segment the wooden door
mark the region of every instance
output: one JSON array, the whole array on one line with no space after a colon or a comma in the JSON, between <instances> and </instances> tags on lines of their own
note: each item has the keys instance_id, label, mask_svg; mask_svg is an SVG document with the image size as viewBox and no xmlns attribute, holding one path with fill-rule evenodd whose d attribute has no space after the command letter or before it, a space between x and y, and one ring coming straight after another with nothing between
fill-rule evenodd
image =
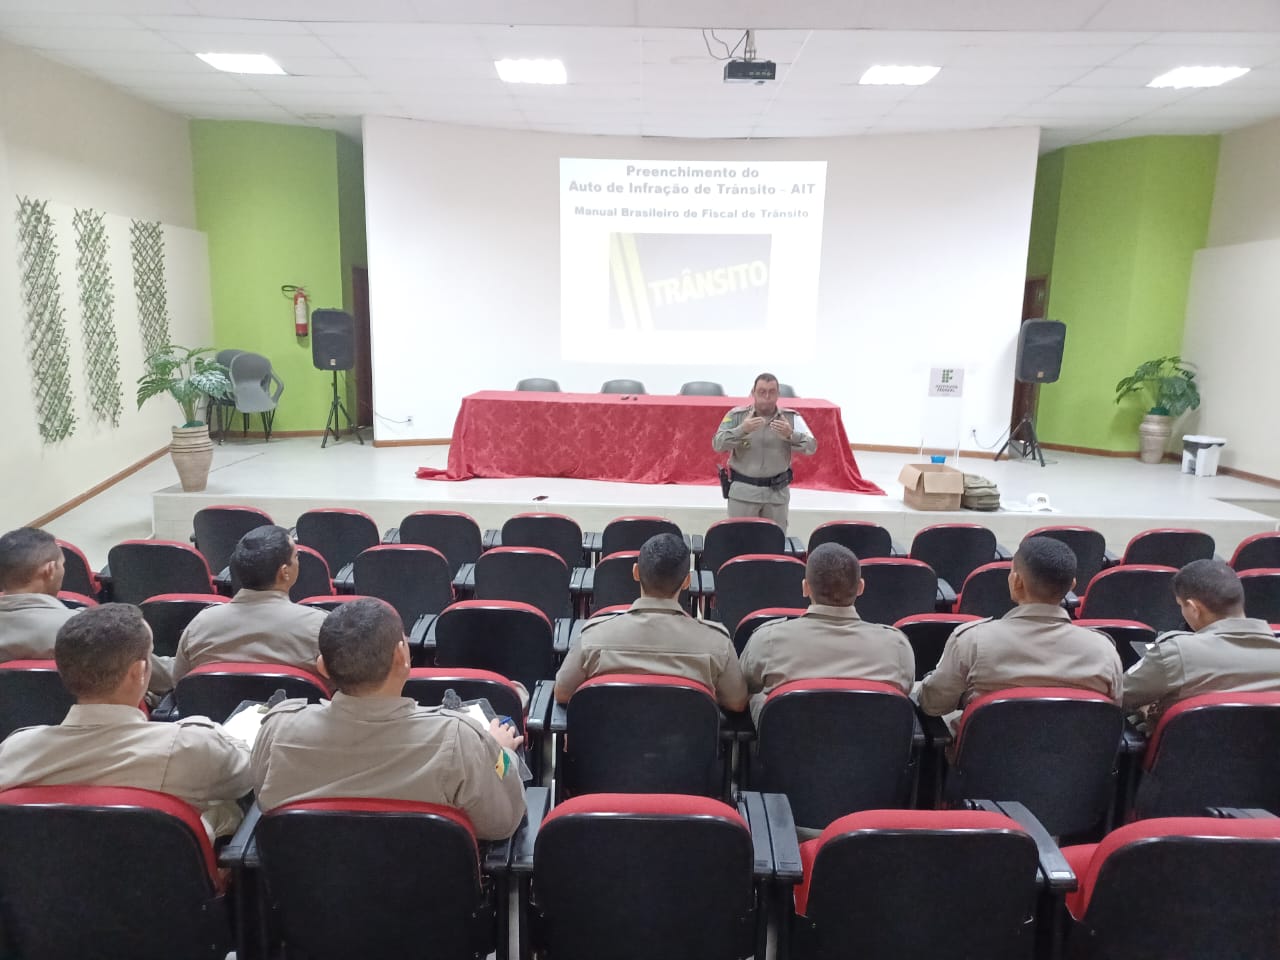
<instances>
[{"instance_id":1,"label":"wooden door","mask_svg":"<svg viewBox=\"0 0 1280 960\"><path fill-rule=\"evenodd\" d=\"M1042 319L1046 317L1047 303L1048 276L1040 276L1027 279L1025 283L1021 322L1031 319ZM1011 413L1010 430L1014 429L1025 416L1034 420L1038 403L1039 385L1017 381L1015 376L1015 381Z\"/></svg>"},{"instance_id":2,"label":"wooden door","mask_svg":"<svg viewBox=\"0 0 1280 960\"><path fill-rule=\"evenodd\" d=\"M368 274L367 267L352 267L352 282L355 335L355 406L354 415L358 426L373 426L370 316Z\"/></svg>"}]
</instances>

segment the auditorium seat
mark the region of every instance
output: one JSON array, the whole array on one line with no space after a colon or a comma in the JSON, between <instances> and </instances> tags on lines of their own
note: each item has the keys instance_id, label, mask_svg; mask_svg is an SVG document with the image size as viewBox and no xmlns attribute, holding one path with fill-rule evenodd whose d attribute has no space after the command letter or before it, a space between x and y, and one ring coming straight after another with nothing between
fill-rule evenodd
<instances>
[{"instance_id":1,"label":"auditorium seat","mask_svg":"<svg viewBox=\"0 0 1280 960\"><path fill-rule=\"evenodd\" d=\"M729 518L715 522L707 530L704 536L703 550L699 560L701 570L715 574L726 561L736 556L747 554L766 554L785 555L787 546L785 533L781 527L771 519L753 518Z\"/></svg>"},{"instance_id":2,"label":"auditorium seat","mask_svg":"<svg viewBox=\"0 0 1280 960\"><path fill-rule=\"evenodd\" d=\"M426 629L420 622L426 618L434 618L454 600L451 571L444 555L430 546L402 544L383 544L366 549L356 557L353 566L353 582L356 593L383 600L395 608L401 619L406 636L416 629Z\"/></svg>"},{"instance_id":3,"label":"auditorium seat","mask_svg":"<svg viewBox=\"0 0 1280 960\"><path fill-rule=\"evenodd\" d=\"M5 933L14 956L36 958L203 958L221 960L234 947L223 875L219 872L213 848L197 809L168 794L132 788L70 785L18 787L0 792L0 895Z\"/></svg>"},{"instance_id":4,"label":"auditorium seat","mask_svg":"<svg viewBox=\"0 0 1280 960\"><path fill-rule=\"evenodd\" d=\"M586 542L579 524L568 516L553 513L529 512L514 515L505 522L495 537L491 532L484 547L537 547L553 551L561 557L569 570L584 565Z\"/></svg>"},{"instance_id":5,"label":"auditorium seat","mask_svg":"<svg viewBox=\"0 0 1280 960\"><path fill-rule=\"evenodd\" d=\"M1090 618L1076 620L1076 625L1087 628L1097 630L1108 635L1115 645L1124 669L1128 669L1141 659L1141 655L1134 645L1143 646L1156 640L1157 631L1138 620Z\"/></svg>"},{"instance_id":6,"label":"auditorium seat","mask_svg":"<svg viewBox=\"0 0 1280 960\"><path fill-rule=\"evenodd\" d=\"M747 554L734 557L722 564L716 573L714 607L709 615L720 621L733 637L741 620L748 614L762 607L806 607L807 601L802 589L805 573L805 564L794 557L773 555Z\"/></svg>"},{"instance_id":7,"label":"auditorium seat","mask_svg":"<svg viewBox=\"0 0 1280 960\"><path fill-rule=\"evenodd\" d=\"M768 607L751 611L740 620L733 634L733 640L736 651L740 656L757 628L774 620L787 619L793 619L804 615L808 607Z\"/></svg>"},{"instance_id":8,"label":"auditorium seat","mask_svg":"<svg viewBox=\"0 0 1280 960\"><path fill-rule=\"evenodd\" d=\"M296 542L314 548L325 559L336 587L349 586L352 573L350 566L361 551L381 543L378 529L372 518L364 512L349 508L320 508L306 511L298 517L296 528Z\"/></svg>"},{"instance_id":9,"label":"auditorium seat","mask_svg":"<svg viewBox=\"0 0 1280 960\"><path fill-rule=\"evenodd\" d=\"M515 389L518 391L535 392L561 392L560 384L556 380L547 378L526 378L518 381Z\"/></svg>"},{"instance_id":10,"label":"auditorium seat","mask_svg":"<svg viewBox=\"0 0 1280 960\"><path fill-rule=\"evenodd\" d=\"M517 601L534 605L555 625L558 635L565 635L571 624L573 615L570 591L570 569L559 554L547 549L532 547L498 547L483 553L475 566L474 599Z\"/></svg>"},{"instance_id":11,"label":"auditorium seat","mask_svg":"<svg viewBox=\"0 0 1280 960\"><path fill-rule=\"evenodd\" d=\"M166 593L211 594L216 592L208 564L202 554L189 545L175 541L138 539L124 541L112 547L108 554L108 568L104 575L109 574L111 599L117 602L138 604L151 597Z\"/></svg>"},{"instance_id":12,"label":"auditorium seat","mask_svg":"<svg viewBox=\"0 0 1280 960\"><path fill-rule=\"evenodd\" d=\"M453 668L461 667L490 671L522 684L530 694L539 681L553 679L555 672L554 628L551 620L534 605L514 601L477 599L456 602L445 609L433 623L431 633L423 639L425 657L419 654L417 659L433 659L436 667Z\"/></svg>"},{"instance_id":13,"label":"auditorium seat","mask_svg":"<svg viewBox=\"0 0 1280 960\"><path fill-rule=\"evenodd\" d=\"M62 588L67 591L87 596L97 600L102 600L102 586L84 554L77 546L58 538L57 543L64 557L64 574Z\"/></svg>"},{"instance_id":14,"label":"auditorium seat","mask_svg":"<svg viewBox=\"0 0 1280 960\"><path fill-rule=\"evenodd\" d=\"M1272 531L1253 535L1241 541L1234 552L1230 565L1238 572L1260 568L1280 568L1280 531Z\"/></svg>"},{"instance_id":15,"label":"auditorium seat","mask_svg":"<svg viewBox=\"0 0 1280 960\"><path fill-rule=\"evenodd\" d=\"M638 380L630 379L614 379L603 382L600 393L607 394L638 395L646 394L644 384Z\"/></svg>"},{"instance_id":16,"label":"auditorium seat","mask_svg":"<svg viewBox=\"0 0 1280 960\"><path fill-rule=\"evenodd\" d=\"M907 616L935 612L938 587L938 580L932 568L924 562L908 558L872 558L861 564L861 577L865 586L863 592L854 603L862 619L876 623L893 624Z\"/></svg>"},{"instance_id":17,"label":"auditorium seat","mask_svg":"<svg viewBox=\"0 0 1280 960\"><path fill-rule=\"evenodd\" d=\"M228 566L235 547L245 534L258 527L275 523L265 511L251 507L232 505L217 505L201 509L194 516L192 541L206 559L212 572L216 575L221 574Z\"/></svg>"},{"instance_id":18,"label":"auditorium seat","mask_svg":"<svg viewBox=\"0 0 1280 960\"><path fill-rule=\"evenodd\" d=\"M17 729L29 726L61 723L75 699L62 683L54 659L40 660L11 660L0 663L0 741Z\"/></svg>"},{"instance_id":19,"label":"auditorium seat","mask_svg":"<svg viewBox=\"0 0 1280 960\"><path fill-rule=\"evenodd\" d=\"M805 679L782 684L770 692L759 715L756 743L750 753L746 781L750 790L787 795L797 826L820 830L843 815L861 810L910 806L918 756L924 742L911 701L899 688L890 684L854 679Z\"/></svg>"},{"instance_id":20,"label":"auditorium seat","mask_svg":"<svg viewBox=\"0 0 1280 960\"><path fill-rule=\"evenodd\" d=\"M141 612L151 629L154 653L160 656L175 656L180 638L193 618L202 611L212 606L228 602L228 598L219 594L191 594L174 593L157 595L140 603Z\"/></svg>"},{"instance_id":21,"label":"auditorium seat","mask_svg":"<svg viewBox=\"0 0 1280 960\"><path fill-rule=\"evenodd\" d=\"M598 608L619 605L629 605L641 596L640 585L634 574L634 568L638 561L639 554L637 550L624 550L604 555L594 567L580 567L573 572L570 591L582 598L583 613L591 616Z\"/></svg>"},{"instance_id":22,"label":"auditorium seat","mask_svg":"<svg viewBox=\"0 0 1280 960\"><path fill-rule=\"evenodd\" d=\"M954 608L956 613L976 616L982 618L1001 618L1016 606L1010 595L1008 582L1012 566L1010 560L983 564L968 575L962 586Z\"/></svg>"},{"instance_id":23,"label":"auditorium seat","mask_svg":"<svg viewBox=\"0 0 1280 960\"><path fill-rule=\"evenodd\" d=\"M298 603L302 598L335 593L330 567L318 551L310 547L299 544L298 548L299 576L290 590L290 599Z\"/></svg>"},{"instance_id":24,"label":"auditorium seat","mask_svg":"<svg viewBox=\"0 0 1280 960\"><path fill-rule=\"evenodd\" d=\"M925 613L907 616L894 622L894 626L906 635L914 654L915 660L916 680L921 679L936 667L947 640L957 627L964 623L973 622L982 618L969 615L938 613ZM861 611L861 597L857 605Z\"/></svg>"},{"instance_id":25,"label":"auditorium seat","mask_svg":"<svg viewBox=\"0 0 1280 960\"><path fill-rule=\"evenodd\" d=\"M456 585L476 561L482 551L482 536L480 528L474 519L467 514L453 511L428 510L414 512L403 518L399 527L392 529L384 538L384 542L418 544L435 548L447 558Z\"/></svg>"},{"instance_id":26,"label":"auditorium seat","mask_svg":"<svg viewBox=\"0 0 1280 960\"><path fill-rule=\"evenodd\" d=\"M1178 569L1195 560L1214 558L1215 544L1213 537L1199 530L1176 528L1161 528L1144 531L1134 536L1126 547L1121 563L1127 565L1141 564L1169 566Z\"/></svg>"},{"instance_id":27,"label":"auditorium seat","mask_svg":"<svg viewBox=\"0 0 1280 960\"><path fill-rule=\"evenodd\" d=\"M646 541L659 534L668 533L684 537L680 527L666 517L648 516L622 516L610 521L599 534L591 533L586 534L589 549L599 556L605 556L622 551L639 551ZM684 538L691 547L690 538Z\"/></svg>"},{"instance_id":28,"label":"auditorium seat","mask_svg":"<svg viewBox=\"0 0 1280 960\"><path fill-rule=\"evenodd\" d=\"M1261 619L1270 623L1280 621L1280 568L1256 568L1240 572L1239 577L1245 596L1244 608L1247 617Z\"/></svg>"},{"instance_id":29,"label":"auditorium seat","mask_svg":"<svg viewBox=\"0 0 1280 960\"><path fill-rule=\"evenodd\" d=\"M1257 815L1236 820L1204 817L1147 819L1118 828L1100 843L1064 848L1063 853L1078 877L1078 888L1065 899L1070 915L1067 942L1067 955L1084 960L1162 960L1175 957L1262 960L1276 957L1280 915L1280 819Z\"/></svg>"},{"instance_id":30,"label":"auditorium seat","mask_svg":"<svg viewBox=\"0 0 1280 960\"><path fill-rule=\"evenodd\" d=\"M1101 533L1094 529L1084 526L1057 525L1037 528L1028 533L1026 537L1043 536L1063 542L1072 550L1077 559L1076 592L1081 594L1087 585L1098 572L1119 562L1119 558L1107 550L1105 539Z\"/></svg>"},{"instance_id":31,"label":"auditorium seat","mask_svg":"<svg viewBox=\"0 0 1280 960\"><path fill-rule=\"evenodd\" d=\"M908 554L910 558L927 563L938 577L937 598L939 612L945 612L943 605L953 604L958 590L971 572L980 566L995 561L1011 559L1008 552L999 547L994 533L984 526L974 523L942 523L924 527L913 538Z\"/></svg>"},{"instance_id":32,"label":"auditorium seat","mask_svg":"<svg viewBox=\"0 0 1280 960\"><path fill-rule=\"evenodd\" d=\"M65 590L60 590L57 594L57 598L67 609L77 610L99 605L95 598L82 594Z\"/></svg>"},{"instance_id":33,"label":"auditorium seat","mask_svg":"<svg viewBox=\"0 0 1280 960\"><path fill-rule=\"evenodd\" d=\"M297 667L267 663L215 662L197 666L177 681L174 696L178 717L205 716L217 722L224 722L240 703L247 700L265 702L281 689L287 698L302 698L314 703L331 696L322 679L310 672Z\"/></svg>"},{"instance_id":34,"label":"auditorium seat","mask_svg":"<svg viewBox=\"0 0 1280 960\"><path fill-rule=\"evenodd\" d=\"M1081 599L1076 615L1081 619L1129 620L1147 624L1159 632L1187 628L1174 595L1172 584L1177 571L1175 567L1155 565L1122 565L1102 570L1090 583Z\"/></svg>"},{"instance_id":35,"label":"auditorium seat","mask_svg":"<svg viewBox=\"0 0 1280 960\"><path fill-rule=\"evenodd\" d=\"M1162 715L1147 746L1134 806L1135 819L1202 815L1208 807L1258 807L1280 811L1280 692L1229 692L1198 695L1176 703Z\"/></svg>"},{"instance_id":36,"label":"auditorium seat","mask_svg":"<svg viewBox=\"0 0 1280 960\"><path fill-rule=\"evenodd\" d=\"M683 396L699 396L720 397L726 395L723 386L719 383L707 381L691 381L683 384L678 393Z\"/></svg>"},{"instance_id":37,"label":"auditorium seat","mask_svg":"<svg viewBox=\"0 0 1280 960\"><path fill-rule=\"evenodd\" d=\"M830 542L836 543L849 549L861 560L879 557L890 557L900 554L888 530L879 524L868 521L837 520L824 523L815 528L808 541L807 552L811 553L819 545Z\"/></svg>"}]
</instances>

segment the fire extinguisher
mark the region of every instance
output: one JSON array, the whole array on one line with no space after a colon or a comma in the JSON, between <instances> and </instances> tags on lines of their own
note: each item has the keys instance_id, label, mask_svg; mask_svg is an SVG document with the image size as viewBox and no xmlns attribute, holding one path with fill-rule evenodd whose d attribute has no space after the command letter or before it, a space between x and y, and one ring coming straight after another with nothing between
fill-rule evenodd
<instances>
[{"instance_id":1,"label":"fire extinguisher","mask_svg":"<svg viewBox=\"0 0 1280 960\"><path fill-rule=\"evenodd\" d=\"M309 313L308 294L302 286L292 285L285 285L281 288L284 295L292 297L295 331L296 337L303 338L309 335Z\"/></svg>"}]
</instances>

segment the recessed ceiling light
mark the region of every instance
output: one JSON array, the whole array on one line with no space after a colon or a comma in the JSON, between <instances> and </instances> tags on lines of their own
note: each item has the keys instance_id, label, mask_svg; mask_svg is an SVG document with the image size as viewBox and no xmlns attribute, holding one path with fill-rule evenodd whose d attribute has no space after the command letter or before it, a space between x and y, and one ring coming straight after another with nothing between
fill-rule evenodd
<instances>
[{"instance_id":1,"label":"recessed ceiling light","mask_svg":"<svg viewBox=\"0 0 1280 960\"><path fill-rule=\"evenodd\" d=\"M922 85L935 77L941 69L936 66L915 66L877 65L869 68L859 79L859 85Z\"/></svg>"},{"instance_id":2,"label":"recessed ceiling light","mask_svg":"<svg viewBox=\"0 0 1280 960\"><path fill-rule=\"evenodd\" d=\"M225 72L241 74L277 75L287 74L274 59L264 54L222 53L211 52L195 54L198 58L218 70Z\"/></svg>"},{"instance_id":3,"label":"recessed ceiling light","mask_svg":"<svg viewBox=\"0 0 1280 960\"><path fill-rule=\"evenodd\" d=\"M558 59L504 59L495 61L495 66L501 80L510 83L552 84L567 84L567 75L563 62Z\"/></svg>"},{"instance_id":4,"label":"recessed ceiling light","mask_svg":"<svg viewBox=\"0 0 1280 960\"><path fill-rule=\"evenodd\" d=\"M1202 88L1218 86L1249 73L1249 68L1244 67L1198 66L1187 66L1173 69L1153 79L1147 86L1154 88Z\"/></svg>"}]
</instances>

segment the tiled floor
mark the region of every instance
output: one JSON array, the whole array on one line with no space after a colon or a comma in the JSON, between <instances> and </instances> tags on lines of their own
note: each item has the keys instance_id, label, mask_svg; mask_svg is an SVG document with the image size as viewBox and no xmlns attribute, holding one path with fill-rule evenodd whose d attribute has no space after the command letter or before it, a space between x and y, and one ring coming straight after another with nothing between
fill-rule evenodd
<instances>
[{"instance_id":1,"label":"tiled floor","mask_svg":"<svg viewBox=\"0 0 1280 960\"><path fill-rule=\"evenodd\" d=\"M665 514L688 530L701 530L725 514L717 486L656 486L548 478L454 482L422 481L413 476L417 465L444 466L448 447L375 448L345 440L322 449L317 438L227 443L217 449L207 491L196 494L182 494L168 458L159 460L48 525L54 534L82 546L94 566L104 564L109 546L123 539L153 535L186 540L193 515L200 507L222 502L249 503L267 510L277 521L290 526L300 512L320 505L350 505L368 511L382 527L395 525L408 511L433 508L456 509L471 513L483 527L495 527L513 513L529 510L564 511L588 529L600 529L611 517L633 512ZM1213 534L1225 556L1244 535L1278 528L1280 490L1230 477L1198 478L1181 474L1176 464L1144 465L1135 460L1054 453L1045 469L1034 463L962 459L953 465L991 478L999 485L1006 506L1024 504L1029 493L1042 492L1049 496L1055 512L1034 514L1008 509L995 513L925 513L905 508L896 479L901 466L917 458L900 454L858 453L861 472L887 492L884 497L793 489L790 534L806 538L816 524L839 518L869 519L883 524L904 544L920 527L945 520L979 521L993 528L1003 543L1014 544L1030 529L1048 523L1083 523L1100 529L1117 552L1137 531L1163 525L1193 526Z\"/></svg>"}]
</instances>

